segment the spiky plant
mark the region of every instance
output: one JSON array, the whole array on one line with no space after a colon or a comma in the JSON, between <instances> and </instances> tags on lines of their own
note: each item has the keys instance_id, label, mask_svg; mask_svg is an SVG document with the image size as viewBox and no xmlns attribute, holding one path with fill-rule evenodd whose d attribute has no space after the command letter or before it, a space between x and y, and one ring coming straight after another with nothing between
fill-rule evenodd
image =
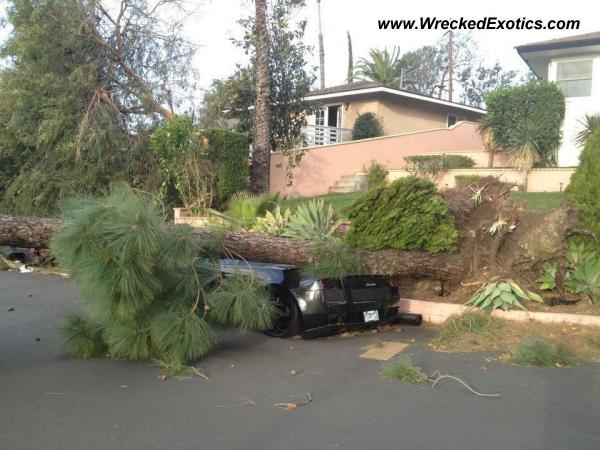
<instances>
[{"instance_id":1,"label":"spiky plant","mask_svg":"<svg viewBox=\"0 0 600 450\"><path fill-rule=\"evenodd\" d=\"M216 339L208 322L213 318L223 325L243 330L263 330L270 326L273 311L266 291L250 277L236 277L235 281L221 280L216 265L195 266L194 261L199 255L210 258L217 256L207 249L220 249L215 242L198 243L190 226L166 224L154 199L149 196L141 196L126 186L115 186L106 197L75 199L64 205L63 225L51 242L51 251L61 266L70 271L80 289L82 299L87 309L87 317L70 315L61 330L66 339L67 351L75 356L87 358L107 353L116 358L143 359L152 358L173 363L175 369L207 353ZM224 307L243 311L243 319L239 313L230 315L218 314Z\"/></svg>"},{"instance_id":2,"label":"spiky plant","mask_svg":"<svg viewBox=\"0 0 600 450\"><path fill-rule=\"evenodd\" d=\"M589 138L595 130L597 128L600 126L600 114L586 114L583 119L577 120L581 126L580 131L576 135L573 140L578 146L583 147L586 145Z\"/></svg>"},{"instance_id":3,"label":"spiky plant","mask_svg":"<svg viewBox=\"0 0 600 450\"><path fill-rule=\"evenodd\" d=\"M306 202L302 203L296 208L295 212L291 217L286 230L282 235L293 238L320 241L332 241L336 240L334 233L341 224L341 220L334 220L333 208L329 203L326 207L322 198L317 199L313 198Z\"/></svg>"},{"instance_id":4,"label":"spiky plant","mask_svg":"<svg viewBox=\"0 0 600 450\"><path fill-rule=\"evenodd\" d=\"M224 212L215 211L211 209L209 213L231 224L234 229L241 230L246 230L251 228L256 222L258 218L264 217L267 212L274 210L281 201L280 193L256 195L245 192L238 192L231 197Z\"/></svg>"},{"instance_id":5,"label":"spiky plant","mask_svg":"<svg viewBox=\"0 0 600 450\"><path fill-rule=\"evenodd\" d=\"M278 204L273 211L267 211L264 217L257 217L256 221L252 228L252 231L273 236L280 236L284 233L292 214L289 207L282 211L281 207Z\"/></svg>"}]
</instances>

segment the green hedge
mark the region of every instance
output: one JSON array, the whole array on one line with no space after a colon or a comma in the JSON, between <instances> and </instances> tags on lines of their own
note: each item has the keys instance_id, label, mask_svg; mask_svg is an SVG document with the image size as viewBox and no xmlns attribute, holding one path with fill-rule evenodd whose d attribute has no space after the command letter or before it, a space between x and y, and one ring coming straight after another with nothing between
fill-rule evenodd
<instances>
[{"instance_id":1,"label":"green hedge","mask_svg":"<svg viewBox=\"0 0 600 450\"><path fill-rule=\"evenodd\" d=\"M553 83L532 81L524 85L502 88L491 92L485 98L487 113L482 120L482 128L492 129L494 143L500 150L508 150L522 147L527 140L535 143L542 158L541 164L547 166L556 164L556 153L561 141L561 126L565 112L565 99L563 94Z\"/></svg>"},{"instance_id":2,"label":"green hedge","mask_svg":"<svg viewBox=\"0 0 600 450\"><path fill-rule=\"evenodd\" d=\"M379 187L364 194L355 201L346 211L351 222L351 227L345 238L350 244L372 250L387 248L402 250L424 250L432 253L455 250L459 239L459 232L454 219L449 211L448 204L438 195L436 187L433 183L425 179L414 177L406 177L397 180L386 187Z\"/></svg>"},{"instance_id":3,"label":"green hedge","mask_svg":"<svg viewBox=\"0 0 600 450\"><path fill-rule=\"evenodd\" d=\"M453 169L471 168L475 166L475 162L472 158L462 155L448 155L443 154L439 155L418 155L403 157L407 164L406 168L412 175L430 175L434 176L441 172Z\"/></svg>"},{"instance_id":4,"label":"green hedge","mask_svg":"<svg viewBox=\"0 0 600 450\"><path fill-rule=\"evenodd\" d=\"M590 136L584 149L580 155L580 163L574 174L572 175L570 183L566 190L567 196L573 200L579 209L580 219L583 225L590 231L594 233L597 239L600 239L600 127L597 127L594 132Z\"/></svg>"},{"instance_id":5,"label":"green hedge","mask_svg":"<svg viewBox=\"0 0 600 450\"><path fill-rule=\"evenodd\" d=\"M456 175L455 178L454 176L455 180L456 187L466 187L482 179L482 177L478 175Z\"/></svg>"},{"instance_id":6,"label":"green hedge","mask_svg":"<svg viewBox=\"0 0 600 450\"><path fill-rule=\"evenodd\" d=\"M209 129L204 131L204 136L208 139L209 145L209 155L214 167L216 182L217 198L220 203L224 203L236 192L247 190L248 186L249 168L248 160L249 158L249 139L245 134L219 129Z\"/></svg>"}]
</instances>

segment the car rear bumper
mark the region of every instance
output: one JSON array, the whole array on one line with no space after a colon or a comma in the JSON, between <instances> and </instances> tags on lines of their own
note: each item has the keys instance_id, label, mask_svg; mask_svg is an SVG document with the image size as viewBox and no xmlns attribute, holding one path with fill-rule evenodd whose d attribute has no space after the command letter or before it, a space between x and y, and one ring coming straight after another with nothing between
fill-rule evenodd
<instances>
[{"instance_id":1,"label":"car rear bumper","mask_svg":"<svg viewBox=\"0 0 600 450\"><path fill-rule=\"evenodd\" d=\"M338 333L343 330L352 330L376 327L377 325L395 323L398 308L386 308L379 311L382 318L378 321L371 322L357 321L340 322L332 323L327 323L327 317L322 317L320 322L324 325L304 327L301 336L305 339L311 339ZM318 322L319 320L313 317L310 321L312 323Z\"/></svg>"}]
</instances>

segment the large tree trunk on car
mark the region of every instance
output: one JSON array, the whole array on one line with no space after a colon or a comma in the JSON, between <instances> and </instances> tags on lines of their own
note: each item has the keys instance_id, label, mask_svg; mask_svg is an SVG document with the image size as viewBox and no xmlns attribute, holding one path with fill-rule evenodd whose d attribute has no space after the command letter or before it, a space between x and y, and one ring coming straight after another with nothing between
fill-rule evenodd
<instances>
[{"instance_id":1,"label":"large tree trunk on car","mask_svg":"<svg viewBox=\"0 0 600 450\"><path fill-rule=\"evenodd\" d=\"M373 273L384 273L399 276L428 277L440 280L450 280L458 277L464 272L461 256L450 254L431 254L423 252L400 252L392 250L367 252L367 265ZM258 261L283 263L301 266L308 264L310 257L310 249L314 242L243 232L225 232L224 237L226 249L235 257ZM46 248L52 232L58 228L60 222L55 219L11 216L0 214L0 245L8 245L31 248ZM204 228L196 228L195 233L198 238L203 240L208 238L211 231Z\"/></svg>"}]
</instances>

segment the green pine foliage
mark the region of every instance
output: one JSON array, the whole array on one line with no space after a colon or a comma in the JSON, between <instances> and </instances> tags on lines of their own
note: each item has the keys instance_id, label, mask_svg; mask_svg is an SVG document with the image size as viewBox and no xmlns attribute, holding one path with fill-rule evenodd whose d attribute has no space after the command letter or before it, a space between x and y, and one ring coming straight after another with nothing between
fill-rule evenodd
<instances>
[{"instance_id":1,"label":"green pine foliage","mask_svg":"<svg viewBox=\"0 0 600 450\"><path fill-rule=\"evenodd\" d=\"M432 253L455 250L459 239L459 233L455 220L449 211L448 205L438 194L434 184L424 178L406 177L395 181L386 187L379 187L364 194L355 201L346 211L351 222L351 227L345 238L351 245L373 250L388 248L399 250L424 250Z\"/></svg>"},{"instance_id":2,"label":"green pine foliage","mask_svg":"<svg viewBox=\"0 0 600 450\"><path fill-rule=\"evenodd\" d=\"M86 15L90 8L79 0L10 0L6 9L10 32L1 47L2 67L0 71L0 201L0 210L23 215L49 215L57 212L59 200L78 194L103 192L114 181L125 181L147 190L156 189L160 183L155 162L148 152L147 133L137 120L128 122L111 104L99 100L98 94L107 89L109 73L102 49L94 39L89 24L94 22Z\"/></svg>"},{"instance_id":3,"label":"green pine foliage","mask_svg":"<svg viewBox=\"0 0 600 450\"><path fill-rule=\"evenodd\" d=\"M584 149L580 155L580 163L572 177L569 185L566 190L567 195L576 205L579 211L580 219L584 227L593 233L598 238L600 238L600 130L599 126L590 136Z\"/></svg>"},{"instance_id":4,"label":"green pine foliage","mask_svg":"<svg viewBox=\"0 0 600 450\"><path fill-rule=\"evenodd\" d=\"M106 197L96 198L92 197L75 199L65 203L62 218L64 224L51 241L51 251L59 264L70 271L80 289L82 299L87 309L87 318L70 315L61 330L66 340L66 350L74 356L88 358L106 353L116 358L141 359L155 358L163 363L178 367L207 353L216 341L209 322L216 321L225 326L245 330L262 331L270 327L275 313L268 294L252 277L233 277L222 280L216 265L206 264L197 267L194 262L196 257L215 258L222 248L210 240L199 245L190 226L169 224L164 221L161 208L153 196L140 194L125 185L113 186Z\"/></svg>"},{"instance_id":5,"label":"green pine foliage","mask_svg":"<svg viewBox=\"0 0 600 450\"><path fill-rule=\"evenodd\" d=\"M59 329L65 339L65 346L68 352L72 355L80 358L87 359L100 356L106 352L107 347L103 339L101 326L74 313L69 313L66 318L65 322Z\"/></svg>"},{"instance_id":6,"label":"green pine foliage","mask_svg":"<svg viewBox=\"0 0 600 450\"><path fill-rule=\"evenodd\" d=\"M349 274L356 275L369 273L366 266L366 254L363 250L352 247L341 241L335 241L329 244L315 243L310 250L310 263L302 269L302 274L316 278L336 278L340 279Z\"/></svg>"}]
</instances>

